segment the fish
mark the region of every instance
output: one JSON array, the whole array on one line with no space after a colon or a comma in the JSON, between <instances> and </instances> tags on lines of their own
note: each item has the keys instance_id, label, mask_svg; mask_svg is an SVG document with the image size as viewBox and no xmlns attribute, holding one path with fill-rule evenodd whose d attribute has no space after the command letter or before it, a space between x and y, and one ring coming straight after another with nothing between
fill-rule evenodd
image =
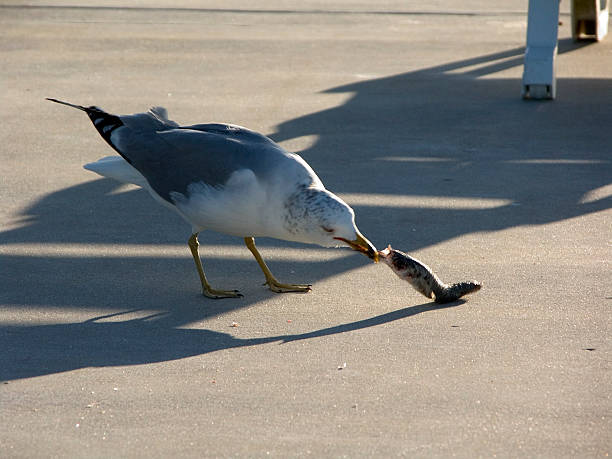
<instances>
[{"instance_id":1,"label":"fish","mask_svg":"<svg viewBox=\"0 0 612 459\"><path fill-rule=\"evenodd\" d=\"M455 301L465 295L476 292L481 289L482 283L475 281L467 281L451 284L445 284L427 265L403 252L393 249L389 244L386 249L378 251L379 259L389 266L396 275L410 284L414 289L428 298L433 299L437 303L446 303Z\"/></svg>"}]
</instances>

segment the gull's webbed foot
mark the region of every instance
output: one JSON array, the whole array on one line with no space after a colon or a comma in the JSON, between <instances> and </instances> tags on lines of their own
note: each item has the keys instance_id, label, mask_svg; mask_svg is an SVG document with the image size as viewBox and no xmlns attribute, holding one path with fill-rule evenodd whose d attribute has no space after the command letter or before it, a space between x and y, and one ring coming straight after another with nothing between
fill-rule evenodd
<instances>
[{"instance_id":1,"label":"gull's webbed foot","mask_svg":"<svg viewBox=\"0 0 612 459\"><path fill-rule=\"evenodd\" d=\"M199 244L197 237L199 233L193 233L188 242L198 273L201 282L203 295L212 299L237 298L244 296L237 290L220 290L212 288L205 275L198 250Z\"/></svg>"},{"instance_id":2,"label":"gull's webbed foot","mask_svg":"<svg viewBox=\"0 0 612 459\"><path fill-rule=\"evenodd\" d=\"M271 291L278 293L292 293L290 292L305 293L311 290L311 284L288 284L280 283L273 275L258 251L255 245L253 237L244 237L245 243L255 258L263 272L267 281L262 285L267 285Z\"/></svg>"},{"instance_id":3,"label":"gull's webbed foot","mask_svg":"<svg viewBox=\"0 0 612 459\"><path fill-rule=\"evenodd\" d=\"M222 290L214 289L208 285L207 287L203 287L203 292L202 290L203 295L207 297L212 299L235 298L239 298L244 296L237 290Z\"/></svg>"},{"instance_id":4,"label":"gull's webbed foot","mask_svg":"<svg viewBox=\"0 0 612 459\"><path fill-rule=\"evenodd\" d=\"M268 285L270 290L276 293L290 293L294 292L301 293L305 293L311 291L311 284L287 284L281 283L273 277L268 279L263 285Z\"/></svg>"}]
</instances>

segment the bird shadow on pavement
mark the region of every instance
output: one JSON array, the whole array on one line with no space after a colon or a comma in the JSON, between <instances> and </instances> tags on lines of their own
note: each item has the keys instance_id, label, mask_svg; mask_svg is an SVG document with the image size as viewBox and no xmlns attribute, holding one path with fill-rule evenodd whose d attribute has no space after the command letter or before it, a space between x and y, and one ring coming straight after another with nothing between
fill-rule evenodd
<instances>
[{"instance_id":1,"label":"bird shadow on pavement","mask_svg":"<svg viewBox=\"0 0 612 459\"><path fill-rule=\"evenodd\" d=\"M172 313L159 313L133 319L116 321L119 316L142 312L136 309L92 318L83 322L35 325L0 325L0 345L3 350L0 356L0 381L8 381L70 371L88 367L100 367L138 365L169 361L201 355L221 350L266 344L276 342L284 344L300 340L319 338L381 325L427 312L460 305L463 301L441 305L432 302L408 307L366 319L300 334L282 335L257 338L237 338L228 333L204 329L192 329L176 328L176 316Z\"/></svg>"},{"instance_id":2,"label":"bird shadow on pavement","mask_svg":"<svg viewBox=\"0 0 612 459\"><path fill-rule=\"evenodd\" d=\"M313 134L318 140L302 154L332 192L383 196L378 205L354 203L360 230L377 245L390 243L407 252L469 234L501 230L524 225L543 225L612 208L612 196L599 190L608 185L612 176L608 128L612 123L612 79L559 78L557 100L553 102L527 102L520 99L520 80L488 77L495 72L521 64L522 47L421 70L348 84L325 92L353 94L343 104L281 123L272 137L279 142ZM363 321L339 325L301 335L240 340L226 333L179 328L231 310L247 307L267 299L264 289L243 299L218 303L201 299L196 273L186 247L189 228L178 216L156 204L144 191L122 191L110 180L94 180L48 194L25 210L12 229L0 234L0 247L21 244L172 244L185 246L185 257L61 256L14 253L0 253L0 303L11 309L41 307L95 310L157 310L156 316L114 323L93 319L80 323L43 325L0 325L0 338L4 351L0 367L2 379L20 378L84 367L143 363L175 359L222 349L281 341L292 341L369 327L439 308L432 304L414 306ZM206 257L206 244L231 245L242 242L222 234L202 234L203 259L212 283L224 288L243 288L245 277L263 281L254 260ZM281 280L313 282L366 265L367 259L358 255L317 262L307 260L275 261L273 270ZM383 197L405 196L504 200L505 204L470 208L389 205ZM289 243L265 239L259 247L295 246ZM579 48L562 40L560 54ZM291 268L296 279L286 278ZM223 280L214 279L221 271Z\"/></svg>"}]
</instances>

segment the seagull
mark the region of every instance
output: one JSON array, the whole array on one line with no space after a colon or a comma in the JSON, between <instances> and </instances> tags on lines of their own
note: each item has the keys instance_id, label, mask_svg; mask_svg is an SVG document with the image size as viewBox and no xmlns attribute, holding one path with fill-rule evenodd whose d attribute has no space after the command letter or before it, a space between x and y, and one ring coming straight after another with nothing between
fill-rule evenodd
<instances>
[{"instance_id":1,"label":"seagull","mask_svg":"<svg viewBox=\"0 0 612 459\"><path fill-rule=\"evenodd\" d=\"M84 165L85 169L121 182L134 184L147 190L157 202L175 211L193 227L188 243L201 283L203 295L214 299L242 297L239 291L215 289L208 282L200 259L198 235L202 230L211 230L243 238L265 276L265 284L274 292L309 292L311 284L287 284L279 282L271 272L255 245L254 237L268 237L329 247L337 247L344 244L378 262L378 251L358 230L353 209L340 198L326 189L314 171L299 155L288 152L268 137L243 127L231 124L215 123L181 126L169 119L165 107L152 107L148 112L120 116L108 113L96 106L86 107L51 98L46 99L84 111L104 140L119 154L102 158L95 162Z\"/></svg>"}]
</instances>

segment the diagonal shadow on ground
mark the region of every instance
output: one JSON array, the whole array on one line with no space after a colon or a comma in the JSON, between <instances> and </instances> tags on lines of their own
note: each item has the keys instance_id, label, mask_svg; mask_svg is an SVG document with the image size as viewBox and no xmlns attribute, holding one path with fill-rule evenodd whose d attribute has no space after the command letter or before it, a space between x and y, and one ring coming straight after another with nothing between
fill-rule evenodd
<instances>
[{"instance_id":1,"label":"diagonal shadow on ground","mask_svg":"<svg viewBox=\"0 0 612 459\"><path fill-rule=\"evenodd\" d=\"M354 204L360 229L376 244L390 243L409 251L474 232L499 230L524 225L540 225L611 209L612 197L604 190L612 176L608 129L612 122L612 79L559 79L559 100L543 104L519 100L520 82L512 79L483 78L491 73L520 63L520 50L511 50L419 71L344 85L328 92L350 92L353 96L340 106L281 123L272 137L280 141L313 134L319 140L302 154L333 192L362 194L506 199L510 204L491 208L453 209L386 205L384 198L378 206ZM0 367L5 380L95 365L135 364L179 358L225 348L316 337L399 319L434 308L426 305L400 310L397 314L350 325L340 325L299 336L238 340L226 334L205 330L181 330L178 326L264 301L268 292L231 302L215 303L197 296L198 280L185 246L185 259L153 258L40 257L25 255L2 255L0 301L12 309L44 304L52 307L125 309L125 303L132 307L159 311L161 315L138 321L29 326L2 326L2 344L7 351ZM25 210L18 227L0 234L0 245L26 243L185 244L189 228L174 214L158 206L141 191L117 192L117 185L107 180L95 180L49 194ZM279 279L293 281L282 274L292 267L303 280L315 281L360 267L369 261L357 254L321 264L300 260L276 263ZM257 272L253 261L217 260L229 286L241 287L246 272ZM96 275L105 272L134 280L125 291L111 289ZM237 244L237 239L211 233L202 235L203 244ZM266 240L259 247L292 244ZM575 48L562 42L561 51ZM101 341L107 350L95 351ZM53 359L45 361L47 351Z\"/></svg>"},{"instance_id":2,"label":"diagonal shadow on ground","mask_svg":"<svg viewBox=\"0 0 612 459\"><path fill-rule=\"evenodd\" d=\"M237 338L229 334L205 329L189 329L175 328L176 317L174 313L163 313L131 320L106 322L104 320L118 315L138 312L133 310L90 319L86 322L28 326L16 325L12 326L0 325L0 345L4 351L0 354L0 382L57 373L88 367L135 365L174 360L232 348L258 345L275 342L289 343L298 340L311 339L363 329L410 317L422 313L459 305L460 301L444 305L426 303L408 307L363 320L339 325L302 334L275 336L245 339Z\"/></svg>"}]
</instances>

